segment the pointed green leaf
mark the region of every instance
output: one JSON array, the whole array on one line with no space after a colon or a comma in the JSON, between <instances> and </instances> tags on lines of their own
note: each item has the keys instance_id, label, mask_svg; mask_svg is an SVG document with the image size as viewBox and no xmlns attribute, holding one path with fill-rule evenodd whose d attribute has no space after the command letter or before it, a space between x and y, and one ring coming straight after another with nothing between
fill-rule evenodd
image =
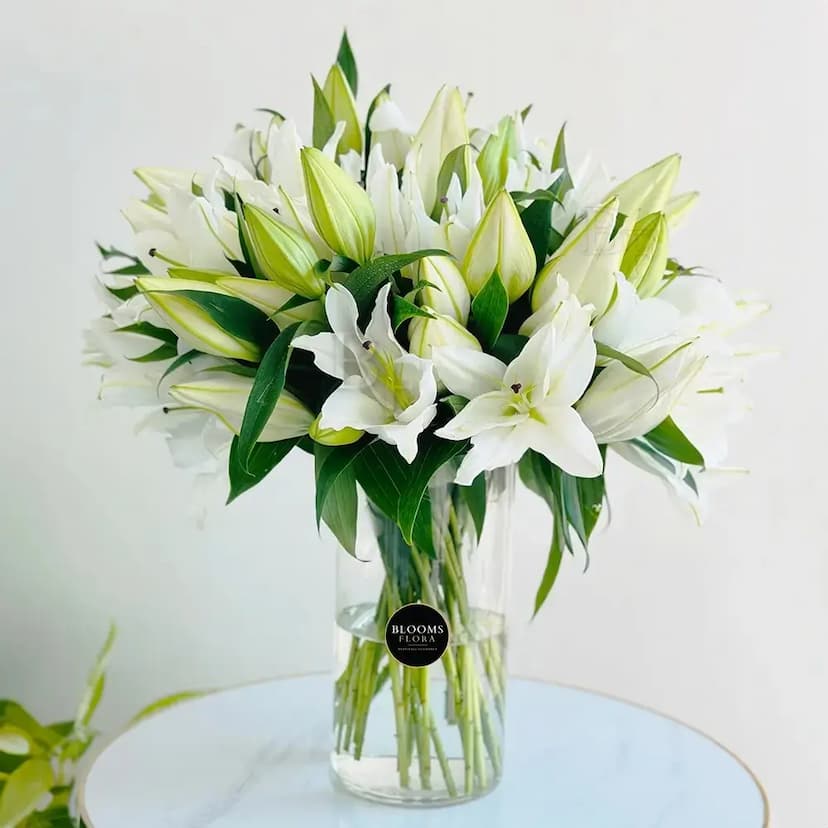
<instances>
[{"instance_id":1,"label":"pointed green leaf","mask_svg":"<svg viewBox=\"0 0 828 828\"><path fill-rule=\"evenodd\" d=\"M203 291L185 289L175 291L174 295L188 298L208 313L212 320L231 335L258 345L268 343L275 329L265 314L243 300L233 296Z\"/></svg>"},{"instance_id":2,"label":"pointed green leaf","mask_svg":"<svg viewBox=\"0 0 828 828\"><path fill-rule=\"evenodd\" d=\"M411 466L401 491L398 509L398 523L403 536L407 543L413 543L413 531L416 519L432 478L443 465L468 447L467 441L449 441L425 434L420 437L419 451Z\"/></svg>"},{"instance_id":3,"label":"pointed green leaf","mask_svg":"<svg viewBox=\"0 0 828 828\"><path fill-rule=\"evenodd\" d=\"M654 429L643 436L656 449L665 455L686 464L700 466L704 466L704 458L700 452L684 434L671 417L668 417Z\"/></svg>"},{"instance_id":4,"label":"pointed green leaf","mask_svg":"<svg viewBox=\"0 0 828 828\"><path fill-rule=\"evenodd\" d=\"M486 516L487 496L487 485L485 473L480 473L469 486L458 486L457 490L469 511L473 521L478 539L482 536Z\"/></svg>"},{"instance_id":5,"label":"pointed green leaf","mask_svg":"<svg viewBox=\"0 0 828 828\"><path fill-rule=\"evenodd\" d=\"M654 383L656 381L651 372L644 364L634 358L603 343L596 342L596 351L599 356L618 361L626 367L636 373L650 378Z\"/></svg>"},{"instance_id":6,"label":"pointed green leaf","mask_svg":"<svg viewBox=\"0 0 828 828\"><path fill-rule=\"evenodd\" d=\"M256 443L246 461L246 465L242 465L238 450L238 437L234 437L231 446L228 467L230 490L227 502L229 504L242 494L255 486L271 472L287 455L294 446L299 442L300 438L292 438L280 441L264 443Z\"/></svg>"},{"instance_id":7,"label":"pointed green leaf","mask_svg":"<svg viewBox=\"0 0 828 828\"><path fill-rule=\"evenodd\" d=\"M356 476L353 466L348 466L336 478L328 490L322 510L322 520L331 531L345 550L351 555L356 557L356 536L358 509L358 499L356 487Z\"/></svg>"},{"instance_id":8,"label":"pointed green leaf","mask_svg":"<svg viewBox=\"0 0 828 828\"><path fill-rule=\"evenodd\" d=\"M427 256L446 256L450 255L447 251L439 249L426 249L409 253L380 256L358 267L342 280L342 284L350 291L356 301L361 315L366 312L371 306L379 289L394 273L411 264Z\"/></svg>"},{"instance_id":9,"label":"pointed green leaf","mask_svg":"<svg viewBox=\"0 0 828 828\"><path fill-rule=\"evenodd\" d=\"M509 307L509 298L500 276L495 272L490 277L482 289L474 299L471 306L474 331L485 348L491 348L499 337L506 319Z\"/></svg>"},{"instance_id":10,"label":"pointed green leaf","mask_svg":"<svg viewBox=\"0 0 828 828\"><path fill-rule=\"evenodd\" d=\"M395 332L402 323L411 318L415 317L434 318L434 314L427 310L418 306L404 297L394 294L391 301L391 315L392 327Z\"/></svg>"},{"instance_id":11,"label":"pointed green leaf","mask_svg":"<svg viewBox=\"0 0 828 828\"><path fill-rule=\"evenodd\" d=\"M573 187L573 183L569 169L566 151L566 146L565 133L566 123L564 123L559 132L553 152L552 162L551 166L553 170L562 169L563 173L554 184L554 190L561 198Z\"/></svg>"},{"instance_id":12,"label":"pointed green leaf","mask_svg":"<svg viewBox=\"0 0 828 828\"><path fill-rule=\"evenodd\" d=\"M104 643L98 654L87 682L87 686L75 715L75 730L82 732L88 727L102 696L105 680L105 671L117 633L115 625L111 623Z\"/></svg>"},{"instance_id":13,"label":"pointed green leaf","mask_svg":"<svg viewBox=\"0 0 828 828\"><path fill-rule=\"evenodd\" d=\"M337 56L337 62L343 72L353 94L356 98L358 86L358 72L356 62L348 36L347 31L344 29Z\"/></svg>"},{"instance_id":14,"label":"pointed green leaf","mask_svg":"<svg viewBox=\"0 0 828 828\"><path fill-rule=\"evenodd\" d=\"M314 148L322 150L334 132L336 125L332 111L322 89L314 77L312 77L313 89L314 94L312 138Z\"/></svg>"},{"instance_id":15,"label":"pointed green leaf","mask_svg":"<svg viewBox=\"0 0 828 828\"><path fill-rule=\"evenodd\" d=\"M177 705L187 701L197 699L209 694L211 691L183 691L163 697L153 702L144 708L130 720L130 727L131 727L161 711Z\"/></svg>"},{"instance_id":16,"label":"pointed green leaf","mask_svg":"<svg viewBox=\"0 0 828 828\"><path fill-rule=\"evenodd\" d=\"M123 327L117 328L115 333L133 333L148 337L157 339L158 341L173 345L177 343L178 337L174 332L166 328L160 327L145 321L141 321Z\"/></svg>"},{"instance_id":17,"label":"pointed green leaf","mask_svg":"<svg viewBox=\"0 0 828 828\"><path fill-rule=\"evenodd\" d=\"M244 413L238 437L237 453L242 465L246 466L254 446L262 433L276 406L284 386L292 340L301 323L294 323L279 334L267 350L257 370Z\"/></svg>"},{"instance_id":18,"label":"pointed green leaf","mask_svg":"<svg viewBox=\"0 0 828 828\"><path fill-rule=\"evenodd\" d=\"M557 530L556 526L553 526L553 537L547 561L535 599L533 617L539 612L549 595L555 583L560 570L563 554L563 545L561 541L560 534Z\"/></svg>"},{"instance_id":19,"label":"pointed green leaf","mask_svg":"<svg viewBox=\"0 0 828 828\"><path fill-rule=\"evenodd\" d=\"M21 825L28 816L33 813L38 805L54 784L54 775L50 762L44 759L32 759L19 766L8 778L0 793L0 827L5 828L13 828Z\"/></svg>"},{"instance_id":20,"label":"pointed green leaf","mask_svg":"<svg viewBox=\"0 0 828 828\"><path fill-rule=\"evenodd\" d=\"M322 518L325 504L332 488L339 476L348 468L371 441L371 437L349 445L335 447L314 443L315 473L316 492L315 497L316 522L318 527Z\"/></svg>"}]
</instances>

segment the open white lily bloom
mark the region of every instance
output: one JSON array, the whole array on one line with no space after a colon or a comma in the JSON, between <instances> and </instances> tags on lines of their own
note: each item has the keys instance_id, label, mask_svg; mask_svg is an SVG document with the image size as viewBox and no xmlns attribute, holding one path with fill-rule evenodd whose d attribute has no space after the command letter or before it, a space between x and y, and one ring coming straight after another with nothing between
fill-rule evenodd
<instances>
[{"instance_id":1,"label":"open white lily bloom","mask_svg":"<svg viewBox=\"0 0 828 828\"><path fill-rule=\"evenodd\" d=\"M690 343L684 343L677 346L672 344L661 346L638 358L650 372L650 376L638 373L615 360L598 375L577 405L578 411L599 443L611 443L632 439L643 435L657 426L670 414L678 398L704 364L706 358Z\"/></svg>"},{"instance_id":2,"label":"open white lily bloom","mask_svg":"<svg viewBox=\"0 0 828 828\"><path fill-rule=\"evenodd\" d=\"M333 285L326 295L326 312L333 332L297 337L293 346L311 351L319 370L344 381L323 404L319 424L321 428L338 430L350 428L366 431L395 446L406 461L412 463L417 453L417 438L436 416L436 383L431 362L406 352L394 337L387 307L390 285L386 285L380 290L373 313L364 333L359 330L357 305L349 291L343 285Z\"/></svg>"},{"instance_id":3,"label":"open white lily bloom","mask_svg":"<svg viewBox=\"0 0 828 828\"><path fill-rule=\"evenodd\" d=\"M594 335L596 342L606 345L622 353L633 356L676 340L680 324L680 313L671 303L658 298L641 298L622 273L615 273L616 287L612 303L605 315L595 324ZM599 357L599 364L606 364L606 359Z\"/></svg>"},{"instance_id":4,"label":"open white lily bloom","mask_svg":"<svg viewBox=\"0 0 828 828\"><path fill-rule=\"evenodd\" d=\"M508 366L493 356L454 347L433 348L432 354L440 380L454 393L469 399L468 405L436 434L447 439L460 440L471 438L472 446L458 470L457 482L468 486L480 472L516 463L528 448L539 452L568 473L582 477L596 477L602 473L602 460L596 441L573 406L589 384L595 364L596 353L590 327L590 312L570 296L559 308L553 320L534 334L516 359Z\"/></svg>"}]
</instances>

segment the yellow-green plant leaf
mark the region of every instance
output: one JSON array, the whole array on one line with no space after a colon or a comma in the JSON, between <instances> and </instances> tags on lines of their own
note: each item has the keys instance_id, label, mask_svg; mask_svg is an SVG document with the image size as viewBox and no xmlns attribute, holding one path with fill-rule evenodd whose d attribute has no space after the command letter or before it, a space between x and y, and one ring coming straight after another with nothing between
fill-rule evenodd
<instances>
[{"instance_id":1,"label":"yellow-green plant leaf","mask_svg":"<svg viewBox=\"0 0 828 828\"><path fill-rule=\"evenodd\" d=\"M96 659L87 681L87 686L75 715L75 727L77 731L85 731L89 724L102 696L105 682L105 669L114 644L117 632L115 625L110 623L107 637Z\"/></svg>"},{"instance_id":2,"label":"yellow-green plant leaf","mask_svg":"<svg viewBox=\"0 0 828 828\"><path fill-rule=\"evenodd\" d=\"M134 726L140 722L149 718L159 712L187 701L196 699L207 695L214 691L208 690L203 691L185 691L172 694L161 698L150 704L141 710L130 722L130 726Z\"/></svg>"},{"instance_id":3,"label":"yellow-green plant leaf","mask_svg":"<svg viewBox=\"0 0 828 828\"><path fill-rule=\"evenodd\" d=\"M0 726L0 752L16 756L23 756L28 755L31 751L32 745L28 734L20 728L6 724Z\"/></svg>"},{"instance_id":4,"label":"yellow-green plant leaf","mask_svg":"<svg viewBox=\"0 0 828 828\"><path fill-rule=\"evenodd\" d=\"M0 828L15 828L37 809L55 783L54 774L50 763L44 759L33 759L24 763L10 774L0 794Z\"/></svg>"}]
</instances>

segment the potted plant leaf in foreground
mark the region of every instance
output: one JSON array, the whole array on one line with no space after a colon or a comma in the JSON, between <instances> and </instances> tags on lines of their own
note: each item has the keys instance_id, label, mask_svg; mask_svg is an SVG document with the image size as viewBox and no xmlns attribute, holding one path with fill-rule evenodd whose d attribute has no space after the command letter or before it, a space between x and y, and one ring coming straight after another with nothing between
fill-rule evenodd
<instances>
[{"instance_id":1,"label":"potted plant leaf in foreground","mask_svg":"<svg viewBox=\"0 0 828 828\"><path fill-rule=\"evenodd\" d=\"M164 434L176 463L227 476L231 501L258 483L295 448L315 464L315 516L338 540L337 653L331 761L338 781L354 793L385 801L432 804L473 798L489 791L502 775L506 697L504 616L509 558L509 519L517 477L547 503L553 517L552 536L533 611L539 610L555 582L564 554L585 551L605 501L604 466L619 457L661 478L700 514L709 478L725 473L726 429L745 409L740 383L751 354L730 336L762 307L733 300L719 280L682 265L671 253L671 236L698 194L675 192L680 156L671 155L618 184L608 181L598 165L569 166L563 128L551 142L528 138L528 107L484 128L473 126L468 101L455 86L441 87L419 127L411 128L386 87L371 98L363 118L357 106L358 74L347 35L323 82L313 81L313 125L308 136L278 110L263 110L261 127L238 127L224 153L193 170L137 169L148 194L123 210L135 236L131 252L100 247L106 266L100 282L108 310L88 331L87 360L102 369L101 400L144 407L143 424Z\"/></svg>"}]
</instances>

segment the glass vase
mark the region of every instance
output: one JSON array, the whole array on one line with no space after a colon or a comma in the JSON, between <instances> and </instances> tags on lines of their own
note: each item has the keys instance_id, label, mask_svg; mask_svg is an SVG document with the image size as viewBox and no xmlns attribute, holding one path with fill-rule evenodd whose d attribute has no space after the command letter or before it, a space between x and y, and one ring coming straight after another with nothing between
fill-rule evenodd
<instances>
[{"instance_id":1,"label":"glass vase","mask_svg":"<svg viewBox=\"0 0 828 828\"><path fill-rule=\"evenodd\" d=\"M437 805L465 801L486 794L496 786L502 774L506 679L506 632L505 615L510 569L510 517L514 495L514 468L500 469L479 478L471 488L453 484L454 467L446 467L434 477L421 510L429 522L434 549L428 553L405 540L398 526L363 497L359 504L356 558L339 549L337 561L336 670L332 764L335 783L358 796L394 804Z\"/></svg>"}]
</instances>

